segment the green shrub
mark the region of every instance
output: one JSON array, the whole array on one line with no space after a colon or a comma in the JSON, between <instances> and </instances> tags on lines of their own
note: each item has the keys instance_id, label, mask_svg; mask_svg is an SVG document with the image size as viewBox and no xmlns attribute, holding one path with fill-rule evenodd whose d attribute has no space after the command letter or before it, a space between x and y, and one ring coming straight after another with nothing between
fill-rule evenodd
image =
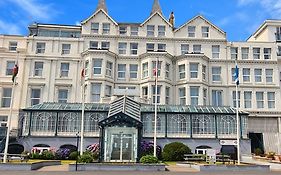
<instances>
[{"instance_id":1,"label":"green shrub","mask_svg":"<svg viewBox=\"0 0 281 175\"><path fill-rule=\"evenodd\" d=\"M71 152L69 156L69 160L76 160L79 154L77 151L73 151L75 152Z\"/></svg>"},{"instance_id":2,"label":"green shrub","mask_svg":"<svg viewBox=\"0 0 281 175\"><path fill-rule=\"evenodd\" d=\"M162 155L163 160L168 161L183 161L184 159L184 154L190 154L191 152L190 148L182 143L178 142L175 142L168 144L164 147Z\"/></svg>"},{"instance_id":3,"label":"green shrub","mask_svg":"<svg viewBox=\"0 0 281 175\"><path fill-rule=\"evenodd\" d=\"M91 154L93 155L92 156L94 160L98 160L99 158L99 152L95 152Z\"/></svg>"},{"instance_id":4,"label":"green shrub","mask_svg":"<svg viewBox=\"0 0 281 175\"><path fill-rule=\"evenodd\" d=\"M42 156L38 153L31 153L30 155L30 159L40 159L41 157Z\"/></svg>"},{"instance_id":5,"label":"green shrub","mask_svg":"<svg viewBox=\"0 0 281 175\"><path fill-rule=\"evenodd\" d=\"M158 163L158 158L151 155L145 155L147 156L143 156L140 160L141 163L146 164L153 164Z\"/></svg>"},{"instance_id":6,"label":"green shrub","mask_svg":"<svg viewBox=\"0 0 281 175\"><path fill-rule=\"evenodd\" d=\"M88 152L84 152L82 156L79 156L78 161L80 163L92 163L94 161L93 156L92 154Z\"/></svg>"},{"instance_id":7,"label":"green shrub","mask_svg":"<svg viewBox=\"0 0 281 175\"><path fill-rule=\"evenodd\" d=\"M260 148L256 148L254 151L254 154L257 156L259 156L264 153L262 151Z\"/></svg>"},{"instance_id":8,"label":"green shrub","mask_svg":"<svg viewBox=\"0 0 281 175\"><path fill-rule=\"evenodd\" d=\"M55 156L53 152L51 151L44 151L40 157L45 160L54 160L55 158Z\"/></svg>"}]
</instances>

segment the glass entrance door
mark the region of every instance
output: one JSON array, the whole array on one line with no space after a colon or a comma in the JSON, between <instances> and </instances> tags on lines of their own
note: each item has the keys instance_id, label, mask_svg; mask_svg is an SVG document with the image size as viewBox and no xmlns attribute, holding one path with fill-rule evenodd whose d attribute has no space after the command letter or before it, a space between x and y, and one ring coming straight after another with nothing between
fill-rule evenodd
<instances>
[{"instance_id":1,"label":"glass entrance door","mask_svg":"<svg viewBox=\"0 0 281 175\"><path fill-rule=\"evenodd\" d=\"M106 136L107 138L105 155L106 157L106 161L113 162L136 162L137 152L137 130L134 128L122 128L122 132L120 128L108 128Z\"/></svg>"}]
</instances>

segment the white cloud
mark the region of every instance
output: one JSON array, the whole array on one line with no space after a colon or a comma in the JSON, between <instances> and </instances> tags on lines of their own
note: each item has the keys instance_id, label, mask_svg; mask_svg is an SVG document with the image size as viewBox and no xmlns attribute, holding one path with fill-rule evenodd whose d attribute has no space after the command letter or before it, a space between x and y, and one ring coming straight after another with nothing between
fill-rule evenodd
<instances>
[{"instance_id":1,"label":"white cloud","mask_svg":"<svg viewBox=\"0 0 281 175\"><path fill-rule=\"evenodd\" d=\"M281 14L281 0L237 0L238 2L238 6L244 6L252 4L259 4L261 8L262 9L273 18L280 18Z\"/></svg>"},{"instance_id":2,"label":"white cloud","mask_svg":"<svg viewBox=\"0 0 281 175\"><path fill-rule=\"evenodd\" d=\"M13 35L17 34L21 34L21 31L19 25L12 23L7 22L0 19L0 33L3 34L13 34Z\"/></svg>"},{"instance_id":3,"label":"white cloud","mask_svg":"<svg viewBox=\"0 0 281 175\"><path fill-rule=\"evenodd\" d=\"M41 3L37 0L9 0L10 2L15 4L18 6L29 15L30 18L38 20L49 20L57 13L52 6L52 4L45 3Z\"/></svg>"}]
</instances>

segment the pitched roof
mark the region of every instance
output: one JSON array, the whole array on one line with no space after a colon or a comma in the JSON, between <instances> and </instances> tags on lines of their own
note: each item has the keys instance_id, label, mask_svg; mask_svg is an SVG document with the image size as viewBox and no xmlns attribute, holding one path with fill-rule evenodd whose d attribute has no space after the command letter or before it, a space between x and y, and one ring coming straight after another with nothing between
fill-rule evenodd
<instances>
[{"instance_id":1,"label":"pitched roof","mask_svg":"<svg viewBox=\"0 0 281 175\"><path fill-rule=\"evenodd\" d=\"M151 13L150 15L154 14L156 12L160 12L158 13L162 14L162 11L160 5L159 0L154 0L154 1Z\"/></svg>"},{"instance_id":2,"label":"pitched roof","mask_svg":"<svg viewBox=\"0 0 281 175\"><path fill-rule=\"evenodd\" d=\"M210 25L216 29L221 33L224 35L226 35L226 32L225 32L215 25L201 15L198 15L192 18L192 19L188 21L184 24L175 30L175 32L179 31L180 30L184 27L189 24L193 21L199 18L200 18Z\"/></svg>"},{"instance_id":3,"label":"pitched roof","mask_svg":"<svg viewBox=\"0 0 281 175\"><path fill-rule=\"evenodd\" d=\"M150 17L144 21L141 25L142 26L146 23L152 18L156 15L158 15L172 28L173 28L172 24L169 23L161 13L157 12L153 13L155 14L150 15Z\"/></svg>"},{"instance_id":4,"label":"pitched roof","mask_svg":"<svg viewBox=\"0 0 281 175\"><path fill-rule=\"evenodd\" d=\"M118 25L116 21L115 23L115 19L114 21L113 18L110 17L107 12L103 9L100 9L98 10L93 14L85 20L81 22L81 24L85 24L86 23L95 16L99 13L101 12L105 14L116 26Z\"/></svg>"}]
</instances>

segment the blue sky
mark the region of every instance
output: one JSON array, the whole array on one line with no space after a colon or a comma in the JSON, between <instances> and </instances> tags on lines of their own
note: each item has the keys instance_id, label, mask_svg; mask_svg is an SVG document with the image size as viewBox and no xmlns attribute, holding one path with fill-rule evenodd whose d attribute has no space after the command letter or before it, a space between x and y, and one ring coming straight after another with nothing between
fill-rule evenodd
<instances>
[{"instance_id":1,"label":"blue sky","mask_svg":"<svg viewBox=\"0 0 281 175\"><path fill-rule=\"evenodd\" d=\"M174 11L176 19L176 27L181 25L199 13L204 16L227 33L227 36L230 41L237 41L246 40L257 28L260 25L267 19L281 19L281 0L159 0L164 14L168 18L171 11ZM0 0L0 34L18 34L27 35L27 26L34 22L45 23L68 24L77 24L92 14L96 8L97 2L99 0ZM149 16L152 6L153 0L106 0L107 6L109 11L109 15L118 22L142 22Z\"/></svg>"}]
</instances>

